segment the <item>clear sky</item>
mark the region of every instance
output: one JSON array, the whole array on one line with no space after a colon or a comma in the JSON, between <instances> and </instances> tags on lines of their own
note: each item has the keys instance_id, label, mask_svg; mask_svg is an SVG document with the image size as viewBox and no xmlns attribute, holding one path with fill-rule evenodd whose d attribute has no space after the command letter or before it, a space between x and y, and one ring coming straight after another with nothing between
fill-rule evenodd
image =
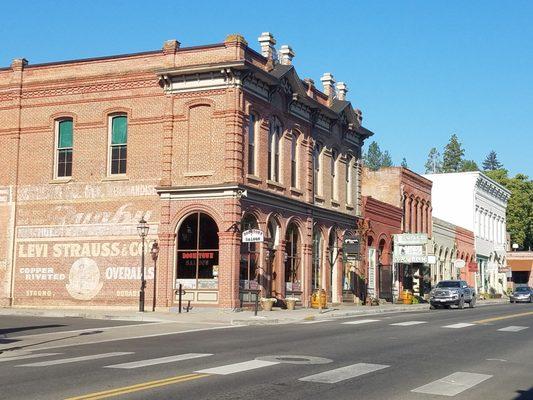
<instances>
[{"instance_id":1,"label":"clear sky","mask_svg":"<svg viewBox=\"0 0 533 400\"><path fill-rule=\"evenodd\" d=\"M34 63L161 49L164 40L177 39L185 46L219 43L230 33L242 33L254 49L258 50L257 38L263 30L272 32L278 41L277 45L290 44L296 53L294 63L301 78L312 77L320 88L320 75L330 71L337 80L346 82L349 90L348 99L363 111L364 125L376 133L374 138L383 150L389 150L398 165L405 156L411 169L422 173L429 149L434 146L442 150L452 133L456 133L466 151L466 157L481 163L492 148L512 175L521 172L533 177L533 0L496 1L376 1L273 1L133 1L14 1L0 0L0 66L9 66L13 58L23 57Z\"/></svg>"}]
</instances>

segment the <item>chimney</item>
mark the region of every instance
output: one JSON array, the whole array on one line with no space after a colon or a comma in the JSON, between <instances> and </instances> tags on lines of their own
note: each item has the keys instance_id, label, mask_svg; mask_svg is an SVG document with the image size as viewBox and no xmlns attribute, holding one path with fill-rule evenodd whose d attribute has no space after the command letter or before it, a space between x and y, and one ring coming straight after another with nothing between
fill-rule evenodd
<instances>
[{"instance_id":1,"label":"chimney","mask_svg":"<svg viewBox=\"0 0 533 400\"><path fill-rule=\"evenodd\" d=\"M174 54L176 53L180 46L180 42L176 41L178 40L172 39L174 40L168 40L164 42L163 47L163 53L166 54Z\"/></svg>"},{"instance_id":2,"label":"chimney","mask_svg":"<svg viewBox=\"0 0 533 400\"><path fill-rule=\"evenodd\" d=\"M328 102L331 103L335 95L335 81L332 74L330 73L324 73L322 77L320 79L323 85L324 90L323 88L324 93L328 96Z\"/></svg>"},{"instance_id":3,"label":"chimney","mask_svg":"<svg viewBox=\"0 0 533 400\"><path fill-rule=\"evenodd\" d=\"M282 45L279 51L279 55L280 63L283 65L292 65L292 59L294 58L295 54L291 47L287 45Z\"/></svg>"},{"instance_id":4,"label":"chimney","mask_svg":"<svg viewBox=\"0 0 533 400\"><path fill-rule=\"evenodd\" d=\"M314 98L314 84L315 86L314 80L313 80L310 78L305 78L304 81L306 85L306 92L309 97Z\"/></svg>"},{"instance_id":5,"label":"chimney","mask_svg":"<svg viewBox=\"0 0 533 400\"><path fill-rule=\"evenodd\" d=\"M263 32L258 39L261 47L261 54L266 58L273 61L277 61L276 58L276 51L274 47L276 41L271 33L267 32Z\"/></svg>"},{"instance_id":6,"label":"chimney","mask_svg":"<svg viewBox=\"0 0 533 400\"><path fill-rule=\"evenodd\" d=\"M337 94L337 98L340 100L346 100L346 95L348 91L347 85L343 82L339 82L336 84Z\"/></svg>"}]
</instances>

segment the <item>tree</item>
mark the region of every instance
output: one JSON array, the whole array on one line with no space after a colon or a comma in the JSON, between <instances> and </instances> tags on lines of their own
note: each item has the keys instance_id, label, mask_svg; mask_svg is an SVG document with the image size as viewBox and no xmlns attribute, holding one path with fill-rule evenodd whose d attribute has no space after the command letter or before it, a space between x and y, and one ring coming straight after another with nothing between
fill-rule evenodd
<instances>
[{"instance_id":1,"label":"tree","mask_svg":"<svg viewBox=\"0 0 533 400\"><path fill-rule=\"evenodd\" d=\"M482 165L484 171L491 171L501 169L504 165L498 161L496 152L493 149L487 156L484 161Z\"/></svg>"},{"instance_id":2,"label":"tree","mask_svg":"<svg viewBox=\"0 0 533 400\"><path fill-rule=\"evenodd\" d=\"M401 165L401 167L406 168L408 168L408 166L405 156L402 160Z\"/></svg>"},{"instance_id":3,"label":"tree","mask_svg":"<svg viewBox=\"0 0 533 400\"><path fill-rule=\"evenodd\" d=\"M462 172L475 171L479 171L479 169L477 163L473 160L463 160L462 162L460 171Z\"/></svg>"},{"instance_id":4,"label":"tree","mask_svg":"<svg viewBox=\"0 0 533 400\"><path fill-rule=\"evenodd\" d=\"M383 155L381 151L377 142L373 141L369 146L367 151L364 156L364 160L365 164L369 169L373 171L377 171L381 166Z\"/></svg>"},{"instance_id":5,"label":"tree","mask_svg":"<svg viewBox=\"0 0 533 400\"><path fill-rule=\"evenodd\" d=\"M513 178L509 178L507 170L503 169L485 171L485 174L512 192L508 202L506 216L506 220L507 230L510 234L512 242L517 244L522 248L527 249L533 247L533 181L529 179L526 175L518 174Z\"/></svg>"},{"instance_id":6,"label":"tree","mask_svg":"<svg viewBox=\"0 0 533 400\"><path fill-rule=\"evenodd\" d=\"M442 161L440 155L440 154L434 146L430 151L428 155L428 158L425 164L425 173L433 173L433 174L442 172Z\"/></svg>"},{"instance_id":7,"label":"tree","mask_svg":"<svg viewBox=\"0 0 533 400\"><path fill-rule=\"evenodd\" d=\"M450 139L449 143L446 145L443 156L443 165L442 169L444 173L451 172L460 172L464 154L464 150L456 135L454 133Z\"/></svg>"},{"instance_id":8,"label":"tree","mask_svg":"<svg viewBox=\"0 0 533 400\"><path fill-rule=\"evenodd\" d=\"M392 167L393 165L392 159L388 150L385 150L382 156L381 163L381 167Z\"/></svg>"}]
</instances>

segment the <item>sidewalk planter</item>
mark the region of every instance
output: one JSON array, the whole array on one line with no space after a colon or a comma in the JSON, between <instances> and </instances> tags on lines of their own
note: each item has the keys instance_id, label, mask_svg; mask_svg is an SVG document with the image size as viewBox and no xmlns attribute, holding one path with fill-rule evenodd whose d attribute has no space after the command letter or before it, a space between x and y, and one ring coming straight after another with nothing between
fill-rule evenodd
<instances>
[{"instance_id":1,"label":"sidewalk planter","mask_svg":"<svg viewBox=\"0 0 533 400\"><path fill-rule=\"evenodd\" d=\"M323 309L327 308L327 298L326 291L322 289L320 291L318 290L314 290L311 297L311 307L315 309L321 308Z\"/></svg>"},{"instance_id":2,"label":"sidewalk planter","mask_svg":"<svg viewBox=\"0 0 533 400\"><path fill-rule=\"evenodd\" d=\"M285 300L286 302L287 310L293 310L295 309L296 301L298 301L298 299L296 298L286 298Z\"/></svg>"},{"instance_id":3,"label":"sidewalk planter","mask_svg":"<svg viewBox=\"0 0 533 400\"><path fill-rule=\"evenodd\" d=\"M278 300L274 298L261 298L261 305L264 311L272 311L273 304Z\"/></svg>"}]
</instances>

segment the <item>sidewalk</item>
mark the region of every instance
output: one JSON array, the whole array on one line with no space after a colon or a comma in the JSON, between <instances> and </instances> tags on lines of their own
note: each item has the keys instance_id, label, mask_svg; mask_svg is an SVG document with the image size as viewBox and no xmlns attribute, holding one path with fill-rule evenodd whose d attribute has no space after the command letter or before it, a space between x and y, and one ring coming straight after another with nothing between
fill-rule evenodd
<instances>
[{"instance_id":1,"label":"sidewalk","mask_svg":"<svg viewBox=\"0 0 533 400\"><path fill-rule=\"evenodd\" d=\"M237 311L195 307L189 312L165 311L147 312L143 313L129 309L90 309L72 308L68 309L54 308L49 309L41 308L0 308L0 315L51 317L61 318L66 317L113 320L155 322L173 322L197 324L262 325L278 324L325 319L329 319L385 313L410 312L429 310L429 304L404 305L400 304L389 304L378 306L358 306L350 304L342 304L320 311L316 309L306 308L298 308L292 311L275 308L271 311L258 311L258 315L254 316L253 310ZM490 300L478 300L476 306L507 303L508 299L492 299Z\"/></svg>"}]
</instances>

